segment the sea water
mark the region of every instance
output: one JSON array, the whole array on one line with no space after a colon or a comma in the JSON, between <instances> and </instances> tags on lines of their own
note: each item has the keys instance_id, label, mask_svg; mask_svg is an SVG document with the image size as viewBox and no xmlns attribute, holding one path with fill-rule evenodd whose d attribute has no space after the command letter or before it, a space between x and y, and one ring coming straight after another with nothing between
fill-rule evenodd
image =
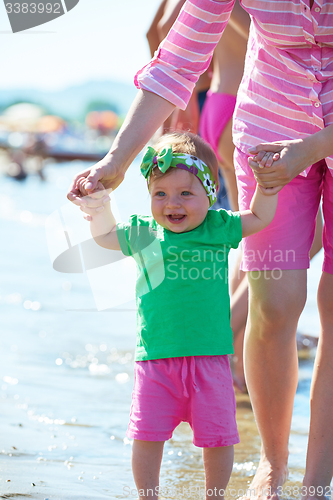
<instances>
[{"instance_id":1,"label":"sea water","mask_svg":"<svg viewBox=\"0 0 333 500\"><path fill-rule=\"evenodd\" d=\"M86 274L60 273L53 269L46 238L45 223L51 214L70 204L65 197L72 177L86 165L74 162L70 164L50 164L45 169L45 182L33 175L21 183L5 177L0 178L1 275L0 286L0 396L1 408L0 493L3 497L64 500L72 499L137 498L130 465L131 441L126 436L133 381L133 363L135 336L135 309L133 300L113 309L97 311L92 288ZM187 424L181 424L165 447L161 474L162 498L203 498L204 478L201 451L192 444L192 434ZM296 396L290 446L290 485L299 486L304 469L309 417L309 391L313 360L311 356L300 362L299 384ZM242 444L236 446L234 471L230 484L236 492L227 492L227 498L236 497L239 489L246 488L257 466L259 454L259 441L248 396L239 396L237 413ZM116 209L125 222L131 213L150 213L148 195L144 179L140 177L136 160L128 171L125 181L115 192ZM299 323L300 331L317 336L319 331L316 295L322 261L322 251L313 261L309 272L308 301ZM231 264L236 256L231 254Z\"/></svg>"}]
</instances>

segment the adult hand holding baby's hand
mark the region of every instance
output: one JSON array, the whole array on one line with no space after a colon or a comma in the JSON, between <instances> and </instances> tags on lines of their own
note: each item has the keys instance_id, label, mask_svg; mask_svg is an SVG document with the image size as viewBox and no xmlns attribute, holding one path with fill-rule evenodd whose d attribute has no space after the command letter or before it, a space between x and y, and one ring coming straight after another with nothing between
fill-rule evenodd
<instances>
[{"instance_id":1,"label":"adult hand holding baby's hand","mask_svg":"<svg viewBox=\"0 0 333 500\"><path fill-rule=\"evenodd\" d=\"M254 176L257 182L263 189L264 194L275 194L281 190L283 186L287 184L315 161L312 157L308 142L302 139L293 140L279 141L272 143L263 143L249 149L248 151L252 156L248 157L248 162L254 173ZM272 188L268 192L267 188Z\"/></svg>"},{"instance_id":2,"label":"adult hand holding baby's hand","mask_svg":"<svg viewBox=\"0 0 333 500\"><path fill-rule=\"evenodd\" d=\"M80 209L86 214L84 217L87 221L91 221L94 215L104 210L105 204L109 202L110 198L109 194L111 190L106 190L103 185L100 181L97 182L96 187L92 190L88 189L89 183L86 177L79 177L76 182L76 188L80 194L80 202L81 200Z\"/></svg>"},{"instance_id":3,"label":"adult hand holding baby's hand","mask_svg":"<svg viewBox=\"0 0 333 500\"><path fill-rule=\"evenodd\" d=\"M79 188L78 181L83 178L85 179L84 189L89 196L99 190L98 186L102 185L102 189L105 189L109 191L118 187L124 178L124 171L114 165L111 161L111 155L108 153L105 157L93 166L77 174L74 178L67 194L67 198L76 205L81 207L86 206L82 197L82 194ZM92 209L95 205L89 205ZM100 205L96 205L97 209Z\"/></svg>"}]
</instances>

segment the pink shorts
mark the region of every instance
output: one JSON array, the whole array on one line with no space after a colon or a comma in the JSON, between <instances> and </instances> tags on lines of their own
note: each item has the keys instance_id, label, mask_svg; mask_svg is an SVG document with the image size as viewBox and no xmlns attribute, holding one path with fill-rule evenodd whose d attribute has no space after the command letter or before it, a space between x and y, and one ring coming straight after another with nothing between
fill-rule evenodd
<instances>
[{"instance_id":1,"label":"pink shorts","mask_svg":"<svg viewBox=\"0 0 333 500\"><path fill-rule=\"evenodd\" d=\"M243 239L243 255L242 270L247 271L270 270L278 272L282 270L304 269L309 267L309 252L313 241L316 219L321 197L323 198L323 212L325 224L323 234L324 259L323 270L328 273L333 274L333 177L326 164L324 159L312 166L307 176L299 175L288 184L279 192L278 205L275 217L271 224L258 233ZM252 170L248 165L248 155L235 148L234 161L237 178L240 210L248 210L256 185Z\"/></svg>"},{"instance_id":2,"label":"pink shorts","mask_svg":"<svg viewBox=\"0 0 333 500\"><path fill-rule=\"evenodd\" d=\"M236 101L236 96L223 93L215 93L208 90L203 108L200 117L199 131L202 138L211 145L218 159L221 161L224 160L219 156L218 148L219 140L225 127L232 117L234 112Z\"/></svg>"},{"instance_id":3,"label":"pink shorts","mask_svg":"<svg viewBox=\"0 0 333 500\"><path fill-rule=\"evenodd\" d=\"M172 358L135 362L135 379L130 416L130 421L127 436L133 439L149 441L165 441L171 438L174 430L182 421L189 423L193 431L193 443L200 447L215 447L232 445L240 442L235 418L236 408L234 391L228 356L201 356Z\"/></svg>"}]
</instances>

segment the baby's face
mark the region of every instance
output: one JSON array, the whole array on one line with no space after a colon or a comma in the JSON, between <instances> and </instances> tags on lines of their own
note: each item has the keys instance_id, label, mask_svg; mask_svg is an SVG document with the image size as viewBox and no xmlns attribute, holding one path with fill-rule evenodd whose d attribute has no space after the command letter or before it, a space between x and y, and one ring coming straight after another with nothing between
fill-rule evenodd
<instances>
[{"instance_id":1,"label":"baby's face","mask_svg":"<svg viewBox=\"0 0 333 500\"><path fill-rule=\"evenodd\" d=\"M157 179L151 179L150 186L152 215L158 224L167 229L174 232L179 233L190 231L200 225L204 220L207 214L209 207L209 200L207 193L197 177L188 171L176 168L172 168L171 172Z\"/></svg>"}]
</instances>

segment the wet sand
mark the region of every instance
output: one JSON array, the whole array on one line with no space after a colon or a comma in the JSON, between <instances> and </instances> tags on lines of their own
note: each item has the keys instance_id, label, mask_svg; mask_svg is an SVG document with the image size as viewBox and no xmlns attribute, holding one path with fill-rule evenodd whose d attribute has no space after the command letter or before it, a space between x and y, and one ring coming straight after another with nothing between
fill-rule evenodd
<instances>
[{"instance_id":1,"label":"wet sand","mask_svg":"<svg viewBox=\"0 0 333 500\"><path fill-rule=\"evenodd\" d=\"M2 402L2 419L6 424L1 426L5 432L2 438L3 449L0 455L0 498L24 498L58 500L78 500L112 498L137 498L130 467L131 442L125 436L128 415L132 377L127 383L118 385L118 397L95 408L99 412L107 412L118 411L118 425L114 425L115 433L110 435L110 429L101 427L98 421L93 425L89 423L89 418L81 422L83 417L68 419L64 421L29 410L29 405L12 404L12 391L7 389L9 397ZM204 499L204 477L201 450L192 444L192 432L188 424L181 424L176 430L172 439L166 443L161 472L162 500L169 500L185 498ZM248 488L259 460L260 442L248 395L237 394L237 419L241 442L235 446L235 456L233 472L226 494L226 499L235 499ZM306 435L299 426L294 424L291 439L290 479L285 486L300 487L304 468L297 464L304 459ZM75 398L90 397L90 406L93 401L94 384L87 381L85 389L81 394L77 394ZM312 360L306 360L304 367L308 376L311 370ZM48 381L55 384L54 397L62 386L50 377ZM303 391L298 397L302 398L306 396ZM288 495L288 498L294 498L298 495ZM100 379L95 379L97 387ZM303 443L298 441L301 436Z\"/></svg>"}]
</instances>

